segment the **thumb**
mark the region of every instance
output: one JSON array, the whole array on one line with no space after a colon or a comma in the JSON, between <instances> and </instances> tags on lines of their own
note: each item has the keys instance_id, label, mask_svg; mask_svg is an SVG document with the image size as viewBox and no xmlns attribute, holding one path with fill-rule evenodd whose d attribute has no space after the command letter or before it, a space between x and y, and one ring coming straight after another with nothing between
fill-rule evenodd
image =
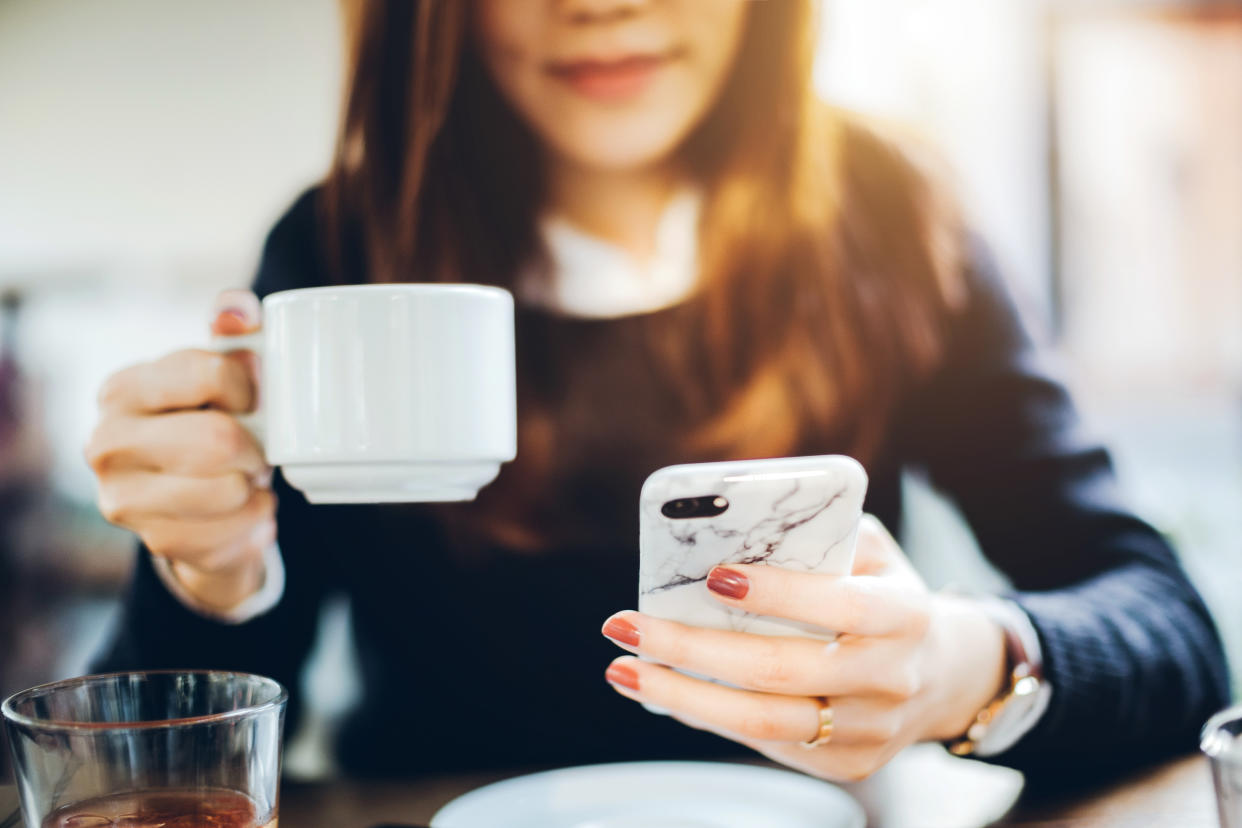
<instances>
[{"instance_id":1,"label":"thumb","mask_svg":"<svg viewBox=\"0 0 1242 828\"><path fill-rule=\"evenodd\" d=\"M865 514L860 523L853 574L879 576L896 579L923 592L927 591L927 586L902 549L883 524L873 515Z\"/></svg>"},{"instance_id":2,"label":"thumb","mask_svg":"<svg viewBox=\"0 0 1242 828\"><path fill-rule=\"evenodd\" d=\"M238 289L224 290L217 296L214 307L213 316L210 327L213 336L236 336L255 332L262 327L262 314L259 299L252 291Z\"/></svg>"},{"instance_id":3,"label":"thumb","mask_svg":"<svg viewBox=\"0 0 1242 828\"><path fill-rule=\"evenodd\" d=\"M869 513L863 515L860 522L853 569L851 574L858 575L879 574L895 566L905 562L905 557L899 545L879 519Z\"/></svg>"}]
</instances>

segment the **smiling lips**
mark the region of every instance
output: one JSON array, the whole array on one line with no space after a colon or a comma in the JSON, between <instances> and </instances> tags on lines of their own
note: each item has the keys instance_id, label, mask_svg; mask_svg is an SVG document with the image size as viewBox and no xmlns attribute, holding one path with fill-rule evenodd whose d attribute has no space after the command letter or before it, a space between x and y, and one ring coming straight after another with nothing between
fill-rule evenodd
<instances>
[{"instance_id":1,"label":"smiling lips","mask_svg":"<svg viewBox=\"0 0 1242 828\"><path fill-rule=\"evenodd\" d=\"M585 97L602 102L618 102L633 98L645 90L659 70L668 65L674 57L672 53L631 55L611 60L586 59L549 64L548 70L553 76L564 82L575 92Z\"/></svg>"}]
</instances>

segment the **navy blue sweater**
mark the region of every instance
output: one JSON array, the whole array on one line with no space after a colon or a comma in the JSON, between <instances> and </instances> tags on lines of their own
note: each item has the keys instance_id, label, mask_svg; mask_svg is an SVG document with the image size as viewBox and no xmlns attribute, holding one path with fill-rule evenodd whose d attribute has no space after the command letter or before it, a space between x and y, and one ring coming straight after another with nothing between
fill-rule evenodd
<instances>
[{"instance_id":1,"label":"navy blue sweater","mask_svg":"<svg viewBox=\"0 0 1242 828\"><path fill-rule=\"evenodd\" d=\"M274 611L237 627L221 626L187 611L165 591L142 553L114 645L100 666L112 669L196 666L245 670L271 675L292 688L296 716L298 677L312 642L321 603L333 591L349 595L365 696L341 734L340 758L353 771L383 773L719 754L737 747L647 712L608 689L601 674L617 650L597 632L604 617L635 602L637 481L594 496L614 507L584 542L531 555L501 548L457 550L438 509L420 506L311 506L277 476L279 538L287 566L287 592ZM1034 619L1055 693L1039 725L999 760L1028 771L1069 771L1133 762L1192 749L1200 723L1228 701L1227 673L1218 637L1206 608L1162 536L1120 504L1106 449L1084 436L1067 391L1044 368L989 261L977 253L968 266L969 306L955 322L938 372L904 400L874 463L867 508L893 529L900 521L900 473L919 468L961 508L987 557L1013 582L1013 597ZM300 200L270 234L256 284L259 294L327 282L318 247L312 194ZM637 322L555 319L531 310L518 316L519 384L548 369L539 356L577 350L581 359L606 358L618 327ZM599 405L627 405L627 389L604 387ZM807 446L808 453L835 450L826 444ZM454 513L469 523L471 504Z\"/></svg>"}]
</instances>

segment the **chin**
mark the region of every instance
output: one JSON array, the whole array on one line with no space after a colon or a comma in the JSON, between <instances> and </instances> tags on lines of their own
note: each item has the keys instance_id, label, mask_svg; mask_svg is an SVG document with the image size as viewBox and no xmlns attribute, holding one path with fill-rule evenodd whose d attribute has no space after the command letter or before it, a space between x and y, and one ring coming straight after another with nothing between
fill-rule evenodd
<instances>
[{"instance_id":1,"label":"chin","mask_svg":"<svg viewBox=\"0 0 1242 828\"><path fill-rule=\"evenodd\" d=\"M581 130L571 135L563 135L552 142L559 153L576 164L589 168L615 170L639 169L663 162L673 154L683 137L680 130L652 130L650 123L644 123L640 127L628 129L621 126Z\"/></svg>"}]
</instances>

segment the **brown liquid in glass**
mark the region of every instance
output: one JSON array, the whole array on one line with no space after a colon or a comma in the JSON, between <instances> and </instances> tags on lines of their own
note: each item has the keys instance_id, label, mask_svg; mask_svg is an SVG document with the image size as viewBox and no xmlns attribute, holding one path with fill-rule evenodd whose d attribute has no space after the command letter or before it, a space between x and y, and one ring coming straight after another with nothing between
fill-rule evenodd
<instances>
[{"instance_id":1,"label":"brown liquid in glass","mask_svg":"<svg viewBox=\"0 0 1242 828\"><path fill-rule=\"evenodd\" d=\"M258 815L253 800L240 792L223 789L152 789L118 794L85 800L60 808L44 819L42 828L277 828L276 814Z\"/></svg>"}]
</instances>

